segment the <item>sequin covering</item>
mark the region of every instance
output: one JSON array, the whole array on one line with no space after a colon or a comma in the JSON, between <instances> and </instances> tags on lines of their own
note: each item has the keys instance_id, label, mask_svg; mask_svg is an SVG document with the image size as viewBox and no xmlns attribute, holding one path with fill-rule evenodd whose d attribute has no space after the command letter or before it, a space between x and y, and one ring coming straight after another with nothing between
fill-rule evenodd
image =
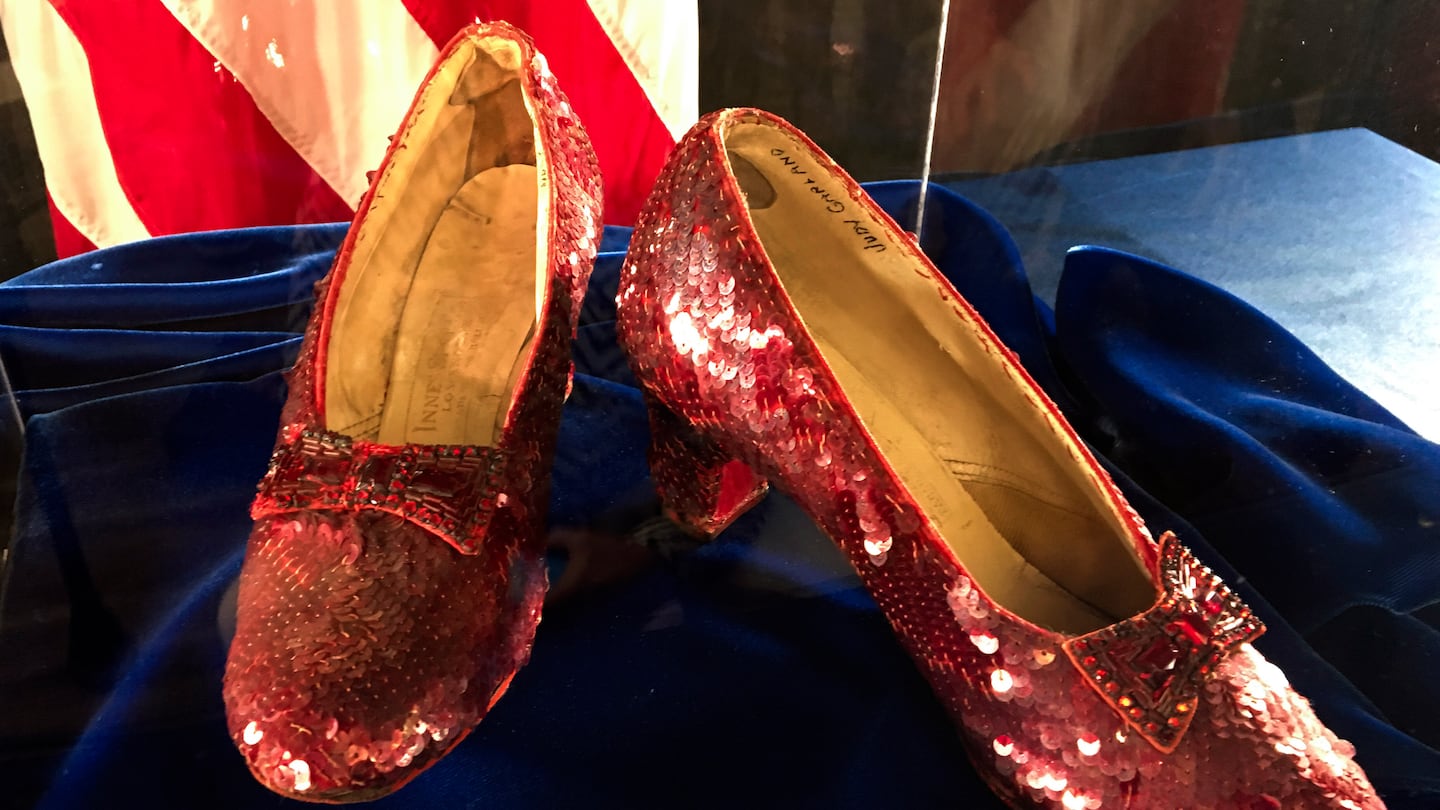
<instances>
[{"instance_id":1,"label":"sequin covering","mask_svg":"<svg viewBox=\"0 0 1440 810\"><path fill-rule=\"evenodd\" d=\"M764 254L725 156L724 136L736 121L783 128L836 175L826 179L830 204L890 221L839 168L788 123L760 110L727 110L703 118L677 146L641 216L620 281L617 334L650 405L657 483L670 511L704 532L723 522L716 473L742 463L774 486L792 496L840 546L955 721L974 763L993 790L1015 808L1382 808L1351 748L1329 732L1276 668L1248 643L1261 629L1245 606L1167 534L1158 545L1055 408L976 314L892 222L881 244L909 255L994 361L1059 427L1069 454L1103 496L1156 583L1156 602L1140 615L1079 639L1041 628L1010 613L981 591L905 490L903 469L890 473L824 362ZM696 456L688 479L681 471L687 453Z\"/></svg>"},{"instance_id":2,"label":"sequin covering","mask_svg":"<svg viewBox=\"0 0 1440 810\"><path fill-rule=\"evenodd\" d=\"M468 27L442 52L437 68L467 40L502 37L517 41L529 65L523 83L549 183L549 292L530 358L496 447L390 446L363 441L326 429L321 398L329 320L364 216L384 203L371 190L330 274L316 287L317 303L290 381L275 453L252 509L255 520L240 578L237 629L226 666L224 696L230 733L257 779L287 797L328 802L365 801L391 792L441 757L476 725L528 658L546 587L543 532L551 459L570 372L570 346L599 238L602 189L595 157L581 125L528 36L503 23ZM378 173L403 144L418 108L413 108Z\"/></svg>"}]
</instances>

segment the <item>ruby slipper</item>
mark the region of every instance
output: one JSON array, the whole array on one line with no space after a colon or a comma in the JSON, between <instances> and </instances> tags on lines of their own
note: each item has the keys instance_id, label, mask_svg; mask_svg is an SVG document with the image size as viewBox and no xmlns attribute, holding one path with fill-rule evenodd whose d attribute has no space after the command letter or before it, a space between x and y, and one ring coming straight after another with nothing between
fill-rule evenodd
<instances>
[{"instance_id":1,"label":"ruby slipper","mask_svg":"<svg viewBox=\"0 0 1440 810\"><path fill-rule=\"evenodd\" d=\"M529 38L507 24L469 26L443 50L394 139L328 276L317 288L317 302L291 380L274 457L251 510L255 521L240 579L237 629L226 666L224 693L230 734L258 781L288 797L323 802L367 801L393 791L442 757L477 724L528 657L546 586L543 533L551 460L571 366L570 346L599 235L601 195L597 164L584 131Z\"/></svg>"},{"instance_id":2,"label":"ruby slipper","mask_svg":"<svg viewBox=\"0 0 1440 810\"><path fill-rule=\"evenodd\" d=\"M1157 543L1057 410L969 305L857 184L792 125L758 110L725 110L703 118L677 146L641 216L620 281L618 331L650 408L654 481L671 514L700 532L712 536L762 496L768 481L795 499L844 552L955 720L975 764L995 792L1014 807L1097 808L1381 808L1348 743L1336 738L1251 642L1264 630L1248 608L1168 532Z\"/></svg>"}]
</instances>

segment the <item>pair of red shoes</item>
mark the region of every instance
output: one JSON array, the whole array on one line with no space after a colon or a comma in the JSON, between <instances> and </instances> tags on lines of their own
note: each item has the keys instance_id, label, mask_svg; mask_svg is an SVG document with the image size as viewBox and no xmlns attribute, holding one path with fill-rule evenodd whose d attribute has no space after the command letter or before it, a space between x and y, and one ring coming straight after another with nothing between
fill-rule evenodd
<instances>
[{"instance_id":1,"label":"pair of red shoes","mask_svg":"<svg viewBox=\"0 0 1440 810\"><path fill-rule=\"evenodd\" d=\"M653 478L669 512L711 537L775 485L793 497L843 550L954 718L975 765L998 795L1017 808L1381 808L1348 743L1336 738L1250 643L1263 629L1251 612L1168 532L1156 542L1051 402L905 234L804 135L771 114L729 109L703 118L677 146L640 218L620 280L618 328L651 413ZM570 371L569 347L600 233L600 177L585 133L529 39L500 23L469 28L449 45L420 90L324 283L294 372L274 458L256 500L224 690L231 734L259 781L292 798L336 802L372 799L394 790L445 754L478 723L528 656L546 586L543 533L549 468Z\"/></svg>"}]
</instances>

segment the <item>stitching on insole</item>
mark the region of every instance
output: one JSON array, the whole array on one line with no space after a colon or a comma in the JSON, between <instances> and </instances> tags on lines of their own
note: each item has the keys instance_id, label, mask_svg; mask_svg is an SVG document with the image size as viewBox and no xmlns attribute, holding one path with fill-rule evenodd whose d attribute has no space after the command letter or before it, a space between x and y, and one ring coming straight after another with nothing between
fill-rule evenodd
<instances>
[{"instance_id":1,"label":"stitching on insole","mask_svg":"<svg viewBox=\"0 0 1440 810\"><path fill-rule=\"evenodd\" d=\"M365 417L347 425L331 428L336 432L350 434L359 431L367 432L371 430L378 429L380 423L383 406L382 409L370 416Z\"/></svg>"},{"instance_id":2,"label":"stitching on insole","mask_svg":"<svg viewBox=\"0 0 1440 810\"><path fill-rule=\"evenodd\" d=\"M957 480L997 486L1005 488L1058 510L1096 524L1101 524L1090 513L1068 507L1056 492L1035 488L1027 483L1019 476L998 467L942 457L942 459Z\"/></svg>"}]
</instances>

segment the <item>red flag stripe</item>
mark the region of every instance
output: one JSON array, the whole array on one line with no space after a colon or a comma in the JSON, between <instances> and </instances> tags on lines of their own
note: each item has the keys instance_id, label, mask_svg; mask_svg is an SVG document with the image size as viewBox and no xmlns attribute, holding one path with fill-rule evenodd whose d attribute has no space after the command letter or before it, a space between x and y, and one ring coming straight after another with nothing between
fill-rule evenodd
<instances>
[{"instance_id":1,"label":"red flag stripe","mask_svg":"<svg viewBox=\"0 0 1440 810\"><path fill-rule=\"evenodd\" d=\"M542 4L523 0L404 0L405 6L437 45L443 45L463 26L475 21L507 20L531 34L585 126L595 148L605 182L605 222L631 226L675 140L605 30L600 26L585 0L554 0Z\"/></svg>"},{"instance_id":2,"label":"red flag stripe","mask_svg":"<svg viewBox=\"0 0 1440 810\"><path fill-rule=\"evenodd\" d=\"M133 209L108 158L108 149L96 106L86 53L74 34L49 4L30 2L0 3L0 26L4 30L11 60L31 115L38 151L44 168L56 232L56 243L62 257L85 250L89 244L115 244L146 238L150 234Z\"/></svg>"},{"instance_id":3,"label":"red flag stripe","mask_svg":"<svg viewBox=\"0 0 1440 810\"><path fill-rule=\"evenodd\" d=\"M277 223L332 221L351 218L352 210L280 137L246 91L160 4L149 0L108 0L104 3L49 0L86 50L97 107L115 172L138 217L153 235ZM86 159L102 162L107 157L99 153Z\"/></svg>"},{"instance_id":4,"label":"red flag stripe","mask_svg":"<svg viewBox=\"0 0 1440 810\"><path fill-rule=\"evenodd\" d=\"M80 254L96 249L97 245L84 234L79 231L58 207L53 197L47 193L47 202L50 212L57 257L63 258Z\"/></svg>"},{"instance_id":5,"label":"red flag stripe","mask_svg":"<svg viewBox=\"0 0 1440 810\"><path fill-rule=\"evenodd\" d=\"M439 46L463 25L478 19L508 19L531 32L590 129L607 182L607 221L630 225L673 142L694 116L696 43L693 4L640 0L387 0L331 7L283 0L147 0L0 2L0 17L34 122L53 206L57 240L66 253L162 233L349 218L370 169Z\"/></svg>"},{"instance_id":6,"label":"red flag stripe","mask_svg":"<svg viewBox=\"0 0 1440 810\"><path fill-rule=\"evenodd\" d=\"M349 205L356 205L368 186L365 174L377 166L415 91L439 53L436 47L397 0L368 0L364 3L295 3L288 0L163 0L182 24L239 80L278 132Z\"/></svg>"},{"instance_id":7,"label":"red flag stripe","mask_svg":"<svg viewBox=\"0 0 1440 810\"><path fill-rule=\"evenodd\" d=\"M645 92L658 116L677 141L698 120L698 12L695 4L662 0L587 0L588 6Z\"/></svg>"}]
</instances>

